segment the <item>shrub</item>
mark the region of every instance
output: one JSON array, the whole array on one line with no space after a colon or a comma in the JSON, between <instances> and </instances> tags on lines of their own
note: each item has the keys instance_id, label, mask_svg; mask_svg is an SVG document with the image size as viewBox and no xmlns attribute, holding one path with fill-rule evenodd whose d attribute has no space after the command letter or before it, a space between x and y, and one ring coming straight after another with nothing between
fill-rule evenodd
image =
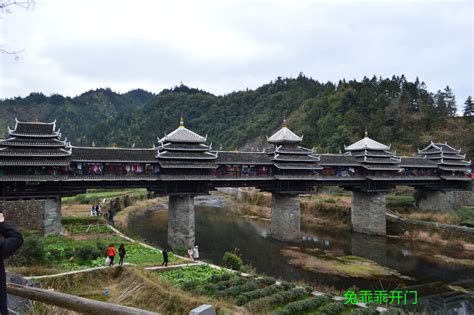
<instances>
[{"instance_id":1,"label":"shrub","mask_svg":"<svg viewBox=\"0 0 474 315\"><path fill-rule=\"evenodd\" d=\"M226 273L227 274L213 274L209 280L211 280L209 281L215 283L217 282L229 280L231 277L231 275Z\"/></svg>"},{"instance_id":2,"label":"shrub","mask_svg":"<svg viewBox=\"0 0 474 315\"><path fill-rule=\"evenodd\" d=\"M257 281L262 284L265 285L271 285L275 283L276 281L276 279L272 277L268 276L264 276L264 277L259 278Z\"/></svg>"},{"instance_id":3,"label":"shrub","mask_svg":"<svg viewBox=\"0 0 474 315\"><path fill-rule=\"evenodd\" d=\"M90 261L102 256L98 249L94 247L90 246L84 246L86 247L82 247L76 250L75 253L78 259L85 262L86 261Z\"/></svg>"},{"instance_id":4,"label":"shrub","mask_svg":"<svg viewBox=\"0 0 474 315\"><path fill-rule=\"evenodd\" d=\"M64 250L64 254L66 259L70 259L70 258L75 256L75 252L73 248L65 248Z\"/></svg>"},{"instance_id":5,"label":"shrub","mask_svg":"<svg viewBox=\"0 0 474 315\"><path fill-rule=\"evenodd\" d=\"M242 267L243 263L242 259L238 256L230 252L225 252L224 256L223 257L223 265L228 268L235 270L240 270Z\"/></svg>"},{"instance_id":6,"label":"shrub","mask_svg":"<svg viewBox=\"0 0 474 315\"><path fill-rule=\"evenodd\" d=\"M340 313L345 307L341 302L335 302L324 306L320 311L320 314L323 315L332 315Z\"/></svg>"},{"instance_id":7,"label":"shrub","mask_svg":"<svg viewBox=\"0 0 474 315\"><path fill-rule=\"evenodd\" d=\"M10 260L12 264L20 266L40 264L45 263L46 253L43 240L34 235L31 235L24 239L24 243L17 252Z\"/></svg>"},{"instance_id":8,"label":"shrub","mask_svg":"<svg viewBox=\"0 0 474 315\"><path fill-rule=\"evenodd\" d=\"M48 260L59 261L63 259L64 255L64 251L58 248L52 248L47 251L48 256Z\"/></svg>"},{"instance_id":9,"label":"shrub","mask_svg":"<svg viewBox=\"0 0 474 315\"><path fill-rule=\"evenodd\" d=\"M319 296L315 297L290 303L284 308L275 312L274 314L283 315L290 315L299 313L313 309L314 309L329 301L328 297L322 296Z\"/></svg>"}]
</instances>

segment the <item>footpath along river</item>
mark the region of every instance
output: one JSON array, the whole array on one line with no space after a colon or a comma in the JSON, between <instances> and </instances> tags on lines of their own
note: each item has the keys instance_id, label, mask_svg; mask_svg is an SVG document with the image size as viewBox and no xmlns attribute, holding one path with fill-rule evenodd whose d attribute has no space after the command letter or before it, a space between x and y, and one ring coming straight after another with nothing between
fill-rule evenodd
<instances>
[{"instance_id":1,"label":"footpath along river","mask_svg":"<svg viewBox=\"0 0 474 315\"><path fill-rule=\"evenodd\" d=\"M276 241L269 237L270 225L269 221L243 217L233 212L225 201L220 196L195 197L196 209L196 242L199 247L201 257L208 262L219 264L225 252L237 250L245 262L251 264L258 272L286 280L297 281L301 280L313 284L321 284L345 291L354 285L361 289L372 290L410 288L418 291L420 307L454 312L453 314L467 314L474 309L474 253L432 245L420 242L414 242L388 237L373 237L345 231L327 231L319 230L303 231L301 243L287 243ZM352 277L348 275L342 276L333 270L326 270L322 273L316 268L306 266L292 260L294 253L305 253L317 257L317 263L327 260L329 266L334 266L340 257L356 256L371 260L393 273L383 276ZM167 245L167 207L156 207L129 217L128 232L144 239L151 244L162 247Z\"/></svg>"}]
</instances>

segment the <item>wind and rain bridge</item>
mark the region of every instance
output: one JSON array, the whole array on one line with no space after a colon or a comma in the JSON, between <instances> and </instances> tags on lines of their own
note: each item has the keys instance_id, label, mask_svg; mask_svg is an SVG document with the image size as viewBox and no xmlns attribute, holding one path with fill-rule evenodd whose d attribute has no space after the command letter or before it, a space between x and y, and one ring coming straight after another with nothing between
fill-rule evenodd
<instances>
[{"instance_id":1,"label":"wind and rain bridge","mask_svg":"<svg viewBox=\"0 0 474 315\"><path fill-rule=\"evenodd\" d=\"M208 143L208 139L186 128L182 119L178 128L157 141L156 145L150 148L81 147L72 145L62 137L56 123L30 122L17 121L14 129L8 128L8 138L0 141L0 205L18 225L41 225L44 234L58 233L61 229L60 217L61 197L83 193L90 189L145 188L156 195L169 195L168 243L173 247L187 248L195 243L194 227L195 221L194 196L206 194L219 187L253 187L272 193L272 212L271 233L274 238L285 241L294 241L300 239L300 206L297 196L314 192L316 186L338 186L351 191L353 198L351 216L353 231L375 235L386 235L385 204L385 195L399 185L416 187L417 205L422 208L450 207L453 199L453 191L472 189L469 174L470 163L460 151L445 143L431 143L412 157L400 156L390 150L390 146L378 142L368 137L367 132L364 138L346 147L343 154L318 154L314 150L300 146L302 138L290 130L284 122L283 127L266 140L273 148L262 152L235 152L214 150ZM44 219L27 222L31 212Z\"/></svg>"}]
</instances>

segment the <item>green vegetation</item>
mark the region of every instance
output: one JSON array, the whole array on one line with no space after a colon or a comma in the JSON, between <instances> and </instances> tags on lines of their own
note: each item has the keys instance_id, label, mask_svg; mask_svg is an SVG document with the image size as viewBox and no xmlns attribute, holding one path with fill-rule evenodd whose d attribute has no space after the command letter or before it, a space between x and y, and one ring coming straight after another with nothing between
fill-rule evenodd
<instances>
[{"instance_id":1,"label":"green vegetation","mask_svg":"<svg viewBox=\"0 0 474 315\"><path fill-rule=\"evenodd\" d=\"M233 253L229 252L225 252L224 256L223 257L223 265L228 268L235 270L241 270L243 263L242 259L237 255Z\"/></svg>"},{"instance_id":2,"label":"green vegetation","mask_svg":"<svg viewBox=\"0 0 474 315\"><path fill-rule=\"evenodd\" d=\"M208 134L216 148L231 149L263 145L266 138L280 126L284 113L288 118L290 126L295 132L305 135L303 145L316 148L318 152L337 152L344 149L343 145L359 139L366 126L375 139L391 145L400 154L415 153L417 149L431 139L438 141L447 141L454 146L463 148L471 158L474 154L474 120L469 117L455 117L455 96L449 87L435 93L428 91L426 84L417 79L411 83L403 75L390 78L365 77L360 81L354 80L322 83L300 74L297 78L279 78L254 90L240 91L218 96L182 85L171 89L165 89L156 96L140 89L119 95L109 89L92 90L73 98L54 95L47 97L39 93L32 93L29 97L0 100L0 126L13 125L14 116L24 120L56 120L63 134L69 138L74 145L90 145L93 141L96 145L149 146L156 142L156 138L176 128L180 112L184 113L186 126L202 134ZM467 116L471 115L471 103L466 103Z\"/></svg>"},{"instance_id":3,"label":"green vegetation","mask_svg":"<svg viewBox=\"0 0 474 315\"><path fill-rule=\"evenodd\" d=\"M164 272L159 272L158 277L163 280L171 283L180 287L186 287L190 288L192 286L189 284L193 283L192 287L202 286L212 280L213 281L228 280L234 276L230 271L212 268L206 265L199 265L197 266L192 266L180 268L175 269Z\"/></svg>"},{"instance_id":4,"label":"green vegetation","mask_svg":"<svg viewBox=\"0 0 474 315\"><path fill-rule=\"evenodd\" d=\"M387 195L386 198L387 207L392 208L413 208L415 201L413 194L411 195Z\"/></svg>"},{"instance_id":5,"label":"green vegetation","mask_svg":"<svg viewBox=\"0 0 474 315\"><path fill-rule=\"evenodd\" d=\"M48 273L47 269L52 268L58 271L66 271L75 270L93 267L104 266L106 254L106 249L109 244L113 243L117 249L120 244L124 243L127 254L124 262L143 266L150 265L158 265L162 263L162 256L160 251L152 248L146 247L138 243L134 243L127 241L120 237L114 235L108 227L104 225L98 225L94 222L101 222L101 218L91 217L86 217L82 218L64 218L63 223L71 236L53 235L45 237L39 237L33 234L26 237L24 245L20 249L9 261L10 265L18 267L32 266L33 271L39 270L43 273ZM170 253L169 258L171 264L183 261ZM117 257L115 263L118 263L118 255ZM44 269L37 268L42 266ZM83 223L92 223L88 225Z\"/></svg>"},{"instance_id":6,"label":"green vegetation","mask_svg":"<svg viewBox=\"0 0 474 315\"><path fill-rule=\"evenodd\" d=\"M123 196L127 195L132 196L145 196L148 190L139 188L140 189L132 189L110 190L96 190L92 189L87 191L87 193L83 194L79 194L74 196L68 197L63 197L61 202L69 203L73 203L92 204L101 202L104 198L109 199Z\"/></svg>"},{"instance_id":7,"label":"green vegetation","mask_svg":"<svg viewBox=\"0 0 474 315\"><path fill-rule=\"evenodd\" d=\"M457 209L454 213L457 218L458 218L459 222L459 224L467 226L474 227L474 207L464 207Z\"/></svg>"},{"instance_id":8,"label":"green vegetation","mask_svg":"<svg viewBox=\"0 0 474 315\"><path fill-rule=\"evenodd\" d=\"M329 298L324 296L317 296L312 298L301 300L290 303L284 307L274 312L273 314L278 315L285 315L300 314L303 312L315 309L319 307L324 304L329 302Z\"/></svg>"}]
</instances>

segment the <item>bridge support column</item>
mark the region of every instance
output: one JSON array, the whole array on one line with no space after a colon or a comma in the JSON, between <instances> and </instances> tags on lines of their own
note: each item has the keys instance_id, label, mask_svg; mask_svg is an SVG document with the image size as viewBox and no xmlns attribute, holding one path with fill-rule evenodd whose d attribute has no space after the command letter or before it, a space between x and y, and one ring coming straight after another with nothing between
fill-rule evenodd
<instances>
[{"instance_id":1,"label":"bridge support column","mask_svg":"<svg viewBox=\"0 0 474 315\"><path fill-rule=\"evenodd\" d=\"M61 224L61 201L59 197L55 199L35 200L3 201L0 201L0 208L3 212L6 219L18 228L39 231L42 235L59 234L64 230Z\"/></svg>"},{"instance_id":2,"label":"bridge support column","mask_svg":"<svg viewBox=\"0 0 474 315\"><path fill-rule=\"evenodd\" d=\"M175 250L178 249L185 250L187 249L195 244L195 220L194 197L191 195L169 195L168 222L168 245Z\"/></svg>"},{"instance_id":3,"label":"bridge support column","mask_svg":"<svg viewBox=\"0 0 474 315\"><path fill-rule=\"evenodd\" d=\"M300 241L300 205L296 195L277 193L272 193L272 202L271 225L271 236L277 240L286 241Z\"/></svg>"},{"instance_id":4,"label":"bridge support column","mask_svg":"<svg viewBox=\"0 0 474 315\"><path fill-rule=\"evenodd\" d=\"M353 191L352 208L351 214L352 230L356 232L373 235L386 235L386 206L385 193Z\"/></svg>"}]
</instances>

